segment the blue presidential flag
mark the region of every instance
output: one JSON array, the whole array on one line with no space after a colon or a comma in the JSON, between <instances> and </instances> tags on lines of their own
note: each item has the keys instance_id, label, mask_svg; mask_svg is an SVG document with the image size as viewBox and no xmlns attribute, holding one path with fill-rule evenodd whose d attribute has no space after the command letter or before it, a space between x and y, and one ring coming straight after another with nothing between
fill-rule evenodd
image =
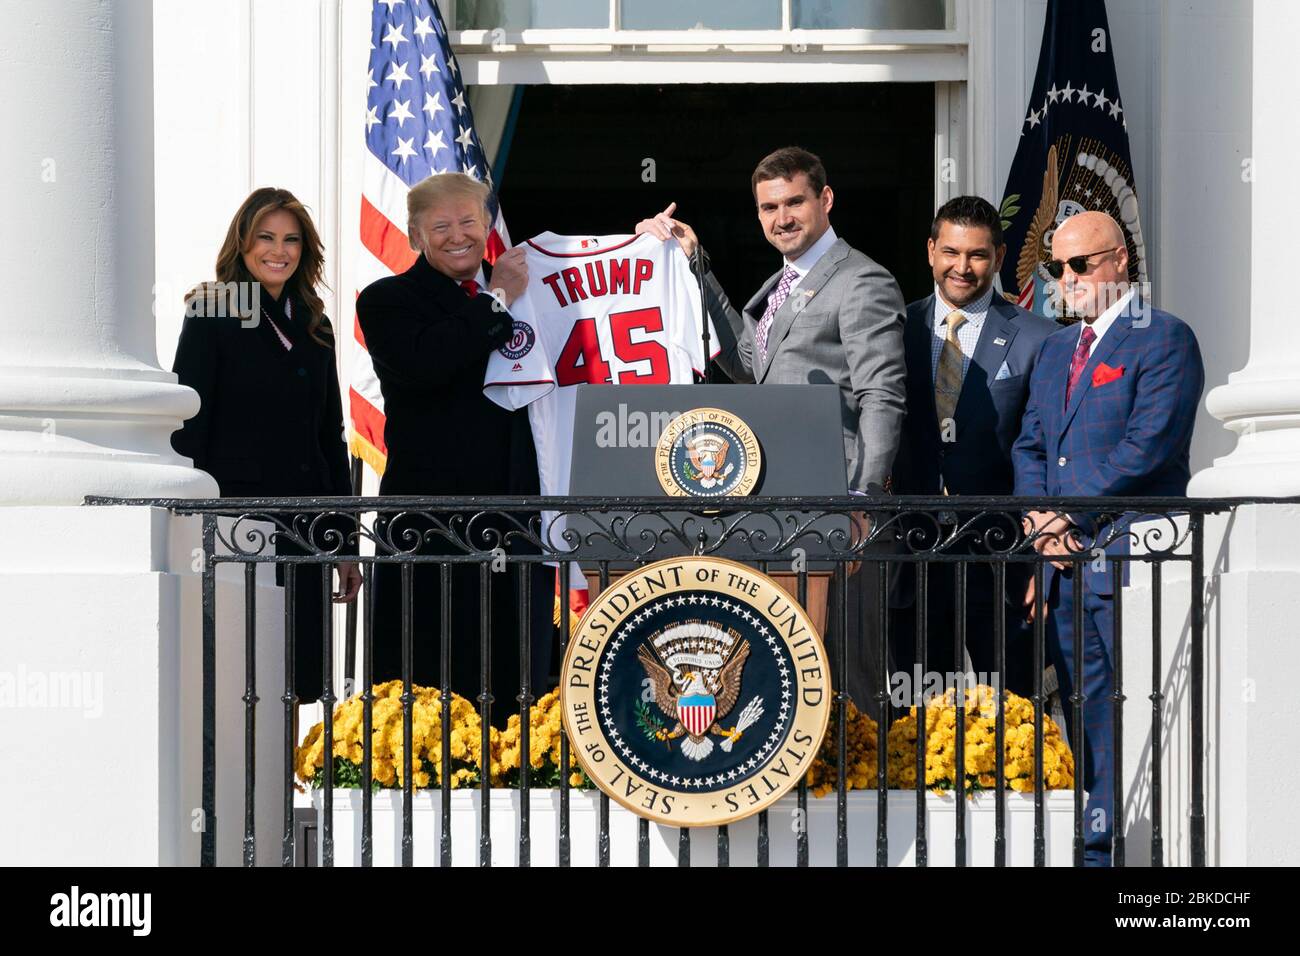
<instances>
[{"instance_id":1,"label":"blue presidential flag","mask_svg":"<svg viewBox=\"0 0 1300 956\"><path fill-rule=\"evenodd\" d=\"M1123 228L1128 245L1130 281L1142 283L1147 280L1146 251L1141 227L1124 114L1115 69L1112 42L1104 0L1049 0L1037 71L1018 147L1003 195L1001 213L1007 251L1000 278L1005 295L1028 309L1055 319L1057 314L1044 264L1049 260L1052 234L1065 219L1079 212L1097 210L1110 214Z\"/></svg>"}]
</instances>

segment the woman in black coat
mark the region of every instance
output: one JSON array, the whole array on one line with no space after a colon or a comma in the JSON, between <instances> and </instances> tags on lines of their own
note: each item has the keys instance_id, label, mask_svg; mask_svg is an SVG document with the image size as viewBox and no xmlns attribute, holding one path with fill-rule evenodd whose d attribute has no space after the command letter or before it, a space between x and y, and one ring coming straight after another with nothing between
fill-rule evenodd
<instances>
[{"instance_id":1,"label":"woman in black coat","mask_svg":"<svg viewBox=\"0 0 1300 956\"><path fill-rule=\"evenodd\" d=\"M488 228L487 188L466 175L438 174L412 188L408 198L410 241L421 254L406 272L376 281L360 294L356 310L385 402L387 460L380 495L495 496L537 494L539 489L535 450L526 410L508 411L483 396L483 384L489 355L512 336L512 316L473 281L484 258ZM492 723L502 726L519 708L520 643L524 622L531 623L531 679L534 697L548 689L539 686L550 662L554 576L552 569L534 563L526 573L531 590L528 608L520 607L521 565L510 563L508 571L490 573ZM480 569L475 563L451 566L450 688L477 704L481 691ZM441 582L437 563L414 564L411 591L414 683L440 686ZM374 681L402 677L402 591L399 565L380 564L375 581ZM519 526L497 516L462 525L475 512L440 513L433 522L394 518L391 529L381 520L376 529L399 549L411 549L403 530L419 534L451 523L454 538L468 537L472 551L491 551L493 534ZM501 287L508 304L523 291L527 278L521 249L498 258L492 284ZM457 542L436 535L422 544L422 554L465 554ZM506 544L508 553L536 553L536 549Z\"/></svg>"},{"instance_id":2,"label":"woman in black coat","mask_svg":"<svg viewBox=\"0 0 1300 956\"><path fill-rule=\"evenodd\" d=\"M223 497L350 496L351 492L333 340L318 292L323 262L320 239L305 208L287 190L264 188L252 192L233 218L217 261L217 282L197 287L186 299L186 315L173 366L180 383L195 389L201 398L201 410L171 437L174 449L217 480ZM323 641L329 637L323 594L330 565L300 564L295 569L294 663L295 691L301 703L317 700L322 693ZM340 587L331 595L335 602L353 600L362 581L356 562L339 562ZM348 533L352 522L337 518L318 521L313 541L323 549L333 550L337 540L324 532ZM274 543L279 556L307 553L282 533ZM315 515L285 516L279 518L303 536ZM339 552L356 554L356 542L348 541ZM277 583L284 584L284 565L277 565Z\"/></svg>"}]
</instances>

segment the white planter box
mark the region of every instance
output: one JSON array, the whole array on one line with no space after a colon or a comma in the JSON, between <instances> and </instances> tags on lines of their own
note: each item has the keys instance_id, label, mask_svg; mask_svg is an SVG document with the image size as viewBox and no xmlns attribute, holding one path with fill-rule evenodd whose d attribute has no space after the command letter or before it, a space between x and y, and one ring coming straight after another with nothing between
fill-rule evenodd
<instances>
[{"instance_id":1,"label":"white planter box","mask_svg":"<svg viewBox=\"0 0 1300 956\"><path fill-rule=\"evenodd\" d=\"M453 791L451 815L452 860L455 866L478 866L481 807L480 791ZM396 866L401 862L402 792L379 791L373 797L373 865ZM570 791L570 861L573 866L598 865L599 798L597 793ZM534 789L531 794L531 865L554 866L558 859L559 791ZM852 791L847 798L849 864L875 866L877 792ZM361 865L362 795L359 790L334 791L334 865ZM915 865L916 797L914 791L888 791L887 799L889 865ZM518 864L518 790L491 791L490 829L493 866L513 866ZM1044 821L1046 860L1048 866L1068 866L1072 864L1073 791L1046 792ZM438 866L440 861L441 793L435 790L416 793L413 808L413 858L415 866ZM1034 795L1007 792L1005 827L1008 865L1033 865ZM955 796L926 794L926 822L929 865L946 866L954 864ZM992 865L995 827L995 796L990 792L967 798L966 828L968 865ZM823 798L808 797L809 863L814 866L834 866L836 861L836 800L833 793ZM770 866L794 866L796 862L797 798L791 793L769 809ZM611 800L609 815L610 865L637 865L637 817ZM731 866L756 865L758 820L756 815L729 827ZM679 837L677 828L650 825L650 865L676 866ZM703 828L691 831L691 866L713 867L717 864L717 829ZM322 793L312 793L318 812L322 805ZM324 831L317 829L319 854Z\"/></svg>"}]
</instances>

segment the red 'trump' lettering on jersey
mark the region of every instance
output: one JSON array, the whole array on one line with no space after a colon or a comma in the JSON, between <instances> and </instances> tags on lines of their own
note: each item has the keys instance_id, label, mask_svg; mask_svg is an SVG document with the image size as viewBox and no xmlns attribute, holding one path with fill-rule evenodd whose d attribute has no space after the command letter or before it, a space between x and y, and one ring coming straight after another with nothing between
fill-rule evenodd
<instances>
[{"instance_id":1,"label":"red 'trump' lettering on jersey","mask_svg":"<svg viewBox=\"0 0 1300 956\"><path fill-rule=\"evenodd\" d=\"M564 268L541 279L553 293L559 306L564 307L587 298L614 295L640 294L642 285L653 280L654 264L652 260L639 258L634 261L627 258L598 259L585 263L585 270L576 266Z\"/></svg>"}]
</instances>

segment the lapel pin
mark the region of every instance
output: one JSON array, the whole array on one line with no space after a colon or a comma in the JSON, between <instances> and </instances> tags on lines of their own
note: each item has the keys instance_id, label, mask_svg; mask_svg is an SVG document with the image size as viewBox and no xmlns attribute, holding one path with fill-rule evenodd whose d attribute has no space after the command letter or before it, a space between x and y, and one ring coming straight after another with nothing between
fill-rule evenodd
<instances>
[{"instance_id":1,"label":"lapel pin","mask_svg":"<svg viewBox=\"0 0 1300 956\"><path fill-rule=\"evenodd\" d=\"M994 346L1002 346L1006 344L1006 338L994 338Z\"/></svg>"}]
</instances>

